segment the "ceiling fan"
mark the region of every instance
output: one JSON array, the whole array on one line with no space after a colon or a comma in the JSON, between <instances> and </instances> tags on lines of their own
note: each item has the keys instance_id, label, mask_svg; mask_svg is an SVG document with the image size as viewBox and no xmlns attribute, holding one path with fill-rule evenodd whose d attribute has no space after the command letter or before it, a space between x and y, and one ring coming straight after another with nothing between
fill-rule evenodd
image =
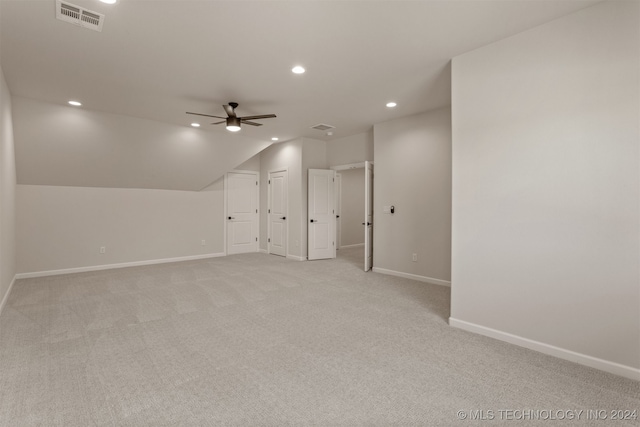
<instances>
[{"instance_id":1,"label":"ceiling fan","mask_svg":"<svg viewBox=\"0 0 640 427\"><path fill-rule=\"evenodd\" d=\"M233 132L239 131L241 124L245 124L255 126L262 126L261 123L252 122L251 120L271 118L276 118L275 114L258 115L239 117L236 115L235 110L239 104L235 102L228 102L230 104L222 106L227 114L227 118L218 116L191 112L185 112L187 114L224 119L223 121L212 123L214 125L226 123L226 129Z\"/></svg>"}]
</instances>

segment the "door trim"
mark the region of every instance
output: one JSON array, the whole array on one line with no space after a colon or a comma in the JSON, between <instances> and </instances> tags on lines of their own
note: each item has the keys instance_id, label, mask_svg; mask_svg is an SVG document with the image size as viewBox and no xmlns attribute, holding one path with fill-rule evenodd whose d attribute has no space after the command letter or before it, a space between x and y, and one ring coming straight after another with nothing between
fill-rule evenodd
<instances>
[{"instance_id":1,"label":"door trim","mask_svg":"<svg viewBox=\"0 0 640 427\"><path fill-rule=\"evenodd\" d=\"M374 193L373 189L375 176L373 163L366 161L364 170L365 176L365 210L364 214L365 234L364 245L365 249L364 258L364 271L366 272L371 270L373 266L373 237L375 220L373 199Z\"/></svg>"},{"instance_id":2,"label":"door trim","mask_svg":"<svg viewBox=\"0 0 640 427\"><path fill-rule=\"evenodd\" d=\"M256 204L258 210L257 217L257 237L258 239L256 252L259 252L260 248L260 179L260 174L258 171L244 170L233 170L224 174L223 185L223 198L224 214L223 218L224 232L224 236L223 240L224 246L224 256L228 256L228 245L227 247L228 239L228 228L226 223L228 215L228 182L230 173L249 174L254 175L258 184L257 183L256 199L257 197Z\"/></svg>"},{"instance_id":3,"label":"door trim","mask_svg":"<svg viewBox=\"0 0 640 427\"><path fill-rule=\"evenodd\" d=\"M287 219L285 225L285 232L286 236L285 241L286 246L285 253L285 257L287 258L290 256L289 251L289 225L290 221L289 208L290 203L289 202L289 170L288 166L283 168L278 168L273 170L269 170L267 176L267 211L266 215L267 221L267 244L266 253L271 254L270 248L271 228L271 223L269 219L270 212L271 206L271 192L270 187L271 174L282 172L286 172L287 191L286 214Z\"/></svg>"},{"instance_id":4,"label":"door trim","mask_svg":"<svg viewBox=\"0 0 640 427\"><path fill-rule=\"evenodd\" d=\"M334 204L336 220L335 231L336 231L335 244L336 250L338 250L342 247L341 245L342 223L341 224L342 214L342 174L336 172L335 177L335 200Z\"/></svg>"},{"instance_id":5,"label":"door trim","mask_svg":"<svg viewBox=\"0 0 640 427\"><path fill-rule=\"evenodd\" d=\"M365 166L365 162L357 162L359 163L355 163L339 165L331 166L330 169L337 171L347 170L351 169L364 168ZM372 163L374 162L369 162Z\"/></svg>"}]
</instances>

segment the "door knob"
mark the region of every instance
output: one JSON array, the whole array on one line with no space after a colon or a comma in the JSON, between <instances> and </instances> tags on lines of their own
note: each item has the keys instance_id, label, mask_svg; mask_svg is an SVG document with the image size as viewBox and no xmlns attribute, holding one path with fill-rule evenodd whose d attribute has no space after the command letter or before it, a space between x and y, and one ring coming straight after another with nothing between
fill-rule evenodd
<instances>
[{"instance_id":1,"label":"door knob","mask_svg":"<svg viewBox=\"0 0 640 427\"><path fill-rule=\"evenodd\" d=\"M286 217L282 217L279 219L286 220Z\"/></svg>"},{"instance_id":2,"label":"door knob","mask_svg":"<svg viewBox=\"0 0 640 427\"><path fill-rule=\"evenodd\" d=\"M234 217L229 216L228 219L231 220L236 218Z\"/></svg>"},{"instance_id":3,"label":"door knob","mask_svg":"<svg viewBox=\"0 0 640 427\"><path fill-rule=\"evenodd\" d=\"M313 223L316 221L314 219L310 219L310 222Z\"/></svg>"}]
</instances>

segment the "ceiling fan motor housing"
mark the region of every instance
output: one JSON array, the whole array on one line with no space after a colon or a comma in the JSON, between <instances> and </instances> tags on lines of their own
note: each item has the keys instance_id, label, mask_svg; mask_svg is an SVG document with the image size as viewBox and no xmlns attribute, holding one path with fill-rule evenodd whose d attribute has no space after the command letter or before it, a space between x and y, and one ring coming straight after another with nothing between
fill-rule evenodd
<instances>
[{"instance_id":1,"label":"ceiling fan motor housing","mask_svg":"<svg viewBox=\"0 0 640 427\"><path fill-rule=\"evenodd\" d=\"M226 120L226 125L227 127L231 126L235 126L240 127L241 120L237 117L228 117Z\"/></svg>"},{"instance_id":2,"label":"ceiling fan motor housing","mask_svg":"<svg viewBox=\"0 0 640 427\"><path fill-rule=\"evenodd\" d=\"M227 114L226 118L218 116L200 113L187 112L187 114L223 119L225 120L212 124L216 125L222 123L226 123L226 127L228 131L236 132L240 130L241 124L245 124L253 126L262 126L262 124L250 120L259 119L275 118L276 114L255 115L251 116L239 117L236 114L235 109L240 105L236 102L229 102L228 105L222 105Z\"/></svg>"}]
</instances>

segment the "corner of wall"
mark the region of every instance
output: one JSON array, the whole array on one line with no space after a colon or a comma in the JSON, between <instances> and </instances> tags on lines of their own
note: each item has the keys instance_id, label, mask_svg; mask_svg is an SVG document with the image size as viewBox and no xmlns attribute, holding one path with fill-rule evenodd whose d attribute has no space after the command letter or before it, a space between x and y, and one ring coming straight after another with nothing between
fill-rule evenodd
<instances>
[{"instance_id":1,"label":"corner of wall","mask_svg":"<svg viewBox=\"0 0 640 427\"><path fill-rule=\"evenodd\" d=\"M11 97L0 63L0 198L0 298L3 302L0 306L0 312L7 299L12 286L15 280L16 266L16 237L15 226L16 216L15 212L16 188L17 183L15 159L15 147L13 129Z\"/></svg>"},{"instance_id":2,"label":"corner of wall","mask_svg":"<svg viewBox=\"0 0 640 427\"><path fill-rule=\"evenodd\" d=\"M638 2L601 2L516 35L460 55L453 60L453 215L451 316L457 326L604 370L632 373L640 373L639 254L640 216L639 208L640 86L637 74L640 57L640 8Z\"/></svg>"},{"instance_id":3,"label":"corner of wall","mask_svg":"<svg viewBox=\"0 0 640 427\"><path fill-rule=\"evenodd\" d=\"M374 266L380 271L387 271L444 282L450 282L451 264L451 123L450 107L442 108L374 125L375 176L374 189ZM396 209L393 215L384 207L393 205Z\"/></svg>"}]
</instances>

